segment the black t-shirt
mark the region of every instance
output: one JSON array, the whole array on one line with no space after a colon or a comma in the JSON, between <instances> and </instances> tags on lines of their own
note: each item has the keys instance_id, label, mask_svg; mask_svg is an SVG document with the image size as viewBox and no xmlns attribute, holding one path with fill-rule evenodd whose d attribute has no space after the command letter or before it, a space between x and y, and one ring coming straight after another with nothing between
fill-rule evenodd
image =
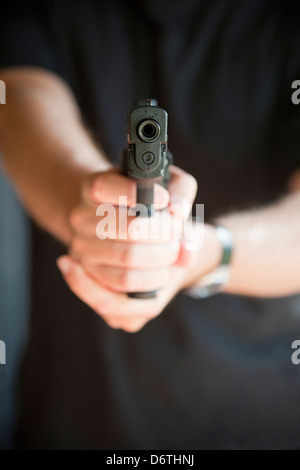
<instances>
[{"instance_id":1,"label":"black t-shirt","mask_svg":"<svg viewBox=\"0 0 300 470\"><path fill-rule=\"evenodd\" d=\"M10 2L10 8L1 17L0 40L0 66L33 65L51 70L66 80L75 94L85 122L109 157L116 163L125 144L125 124L128 111L138 99L154 97L169 112L169 142L176 164L197 177L199 187L197 202L205 204L206 219L233 210L251 208L268 202L284 194L288 177L299 165L300 140L299 136L300 110L291 103L291 82L300 77L300 15L283 2L164 0L138 1L106 0ZM18 445L25 448L196 449L294 448L300 446L300 369L291 362L291 343L300 337L300 301L298 296L266 300L227 295L197 300L179 294L159 317L134 334L113 330L68 290L55 265L55 258L64 251L48 234L34 228L32 312L29 346L22 377L21 410L18 433Z\"/></svg>"}]
</instances>

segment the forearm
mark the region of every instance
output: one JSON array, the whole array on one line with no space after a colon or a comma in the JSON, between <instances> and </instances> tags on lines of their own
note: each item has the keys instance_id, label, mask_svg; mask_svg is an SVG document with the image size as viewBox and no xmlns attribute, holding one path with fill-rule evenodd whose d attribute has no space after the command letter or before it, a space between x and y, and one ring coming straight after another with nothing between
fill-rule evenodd
<instances>
[{"instance_id":1,"label":"forearm","mask_svg":"<svg viewBox=\"0 0 300 470\"><path fill-rule=\"evenodd\" d=\"M231 230L234 238L234 247L230 282L226 288L226 292L235 294L255 296L271 297L284 296L300 292L300 193L298 192L283 199L265 208L225 216L219 219L220 223Z\"/></svg>"},{"instance_id":2,"label":"forearm","mask_svg":"<svg viewBox=\"0 0 300 470\"><path fill-rule=\"evenodd\" d=\"M67 86L57 76L37 69L19 68L1 71L1 79L6 82L7 92L7 104L0 109L0 148L3 155L4 169L14 184L29 212L39 224L63 242L68 243L70 236L68 217L70 210L78 203L80 196L80 187L83 179L87 174L108 169L111 165L96 147L82 124L80 114L73 96Z\"/></svg>"}]
</instances>

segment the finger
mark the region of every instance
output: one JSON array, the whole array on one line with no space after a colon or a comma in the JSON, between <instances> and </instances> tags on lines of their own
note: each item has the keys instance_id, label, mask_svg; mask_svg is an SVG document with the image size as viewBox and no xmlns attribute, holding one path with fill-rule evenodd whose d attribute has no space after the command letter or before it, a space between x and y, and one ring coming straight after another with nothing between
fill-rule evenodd
<instances>
[{"instance_id":1,"label":"finger","mask_svg":"<svg viewBox=\"0 0 300 470\"><path fill-rule=\"evenodd\" d=\"M199 258L199 251L200 249L198 245L194 243L183 240L181 244L181 247L179 255L177 260L176 263L177 266L186 267L192 267L196 265Z\"/></svg>"},{"instance_id":2,"label":"finger","mask_svg":"<svg viewBox=\"0 0 300 470\"><path fill-rule=\"evenodd\" d=\"M57 259L57 265L72 292L76 295L84 302L97 312L101 314L102 313L102 309L105 310L106 305L113 301L113 294L112 292L97 284L88 277L79 263L69 256L63 256Z\"/></svg>"},{"instance_id":3,"label":"finger","mask_svg":"<svg viewBox=\"0 0 300 470\"><path fill-rule=\"evenodd\" d=\"M121 240L125 242L139 242L147 244L158 244L170 242L172 240L181 238L182 234L182 225L180 220L170 214L168 210L155 212L153 217L135 217L132 215L128 215L128 210L125 208L117 208L112 205L101 205L96 209L82 204L72 211L70 218L70 224L76 234L85 237L92 237L96 235L99 239Z\"/></svg>"},{"instance_id":4,"label":"finger","mask_svg":"<svg viewBox=\"0 0 300 470\"><path fill-rule=\"evenodd\" d=\"M180 218L187 219L191 211L192 205L196 195L197 191L197 182L194 177L178 167L172 165L170 168L170 172L171 176L170 181L168 185L168 189L170 196L170 210L175 216Z\"/></svg>"},{"instance_id":5,"label":"finger","mask_svg":"<svg viewBox=\"0 0 300 470\"><path fill-rule=\"evenodd\" d=\"M204 241L204 225L203 221L193 220L195 221L185 221L184 226L183 237L181 241L181 247L179 255L176 264L183 267L190 267L194 266L198 263L199 259L200 251L203 245Z\"/></svg>"},{"instance_id":6,"label":"finger","mask_svg":"<svg viewBox=\"0 0 300 470\"><path fill-rule=\"evenodd\" d=\"M92 238L88 237L75 236L72 241L70 248L71 254L85 264L89 264L93 266L98 265L132 269L157 269L170 266L176 262L178 258L180 250L180 241L176 240L169 243L146 245L148 244L126 243L116 240L100 240L96 237Z\"/></svg>"},{"instance_id":7,"label":"finger","mask_svg":"<svg viewBox=\"0 0 300 470\"><path fill-rule=\"evenodd\" d=\"M127 205L127 207L136 204L136 182L132 179L117 173L116 170L94 174L87 178L84 184L82 193L85 201L97 203L112 204L116 206L121 205ZM157 209L161 209L167 206L169 201L169 196L168 191L159 184L154 184L154 203ZM120 200L120 196L122 196L121 202Z\"/></svg>"},{"instance_id":8,"label":"finger","mask_svg":"<svg viewBox=\"0 0 300 470\"><path fill-rule=\"evenodd\" d=\"M79 263L69 256L62 256L57 260L57 264L64 278L72 292L76 295L96 312L103 317L116 315L121 316L129 316L142 315L149 318L153 318L161 312L164 305L165 297L162 295L158 295L157 298L144 300L129 298L126 294L120 293L116 293L95 282L84 270Z\"/></svg>"},{"instance_id":9,"label":"finger","mask_svg":"<svg viewBox=\"0 0 300 470\"><path fill-rule=\"evenodd\" d=\"M84 266L86 272L97 282L111 290L119 292L146 292L159 289L165 286L169 282L170 276L170 272L168 268L165 268L157 270L141 270L125 269L103 266Z\"/></svg>"}]
</instances>

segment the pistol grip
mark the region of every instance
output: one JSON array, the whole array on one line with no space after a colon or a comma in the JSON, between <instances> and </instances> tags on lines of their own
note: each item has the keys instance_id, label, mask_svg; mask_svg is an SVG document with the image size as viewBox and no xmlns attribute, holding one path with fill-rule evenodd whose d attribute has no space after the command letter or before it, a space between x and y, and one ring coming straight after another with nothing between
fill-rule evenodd
<instances>
[{"instance_id":1,"label":"pistol grip","mask_svg":"<svg viewBox=\"0 0 300 470\"><path fill-rule=\"evenodd\" d=\"M149 182L137 181L137 203L145 205L147 207L148 217L152 216L154 211L153 207L154 197L154 188L153 184L149 184ZM156 297L157 290L146 292L135 292L127 293L128 297L132 298L141 299L151 299Z\"/></svg>"}]
</instances>

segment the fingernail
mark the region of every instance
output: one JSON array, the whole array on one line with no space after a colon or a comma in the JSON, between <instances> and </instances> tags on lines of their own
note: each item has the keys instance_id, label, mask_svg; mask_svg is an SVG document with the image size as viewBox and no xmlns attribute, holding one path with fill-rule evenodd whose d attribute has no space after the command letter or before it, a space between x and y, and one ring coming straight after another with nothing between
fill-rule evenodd
<instances>
[{"instance_id":1,"label":"fingernail","mask_svg":"<svg viewBox=\"0 0 300 470\"><path fill-rule=\"evenodd\" d=\"M189 201L185 198L179 195L173 195L170 200L170 212L176 217L185 219L189 217L192 207L192 206Z\"/></svg>"},{"instance_id":2,"label":"fingernail","mask_svg":"<svg viewBox=\"0 0 300 470\"><path fill-rule=\"evenodd\" d=\"M167 190L162 186L159 184L155 183L154 188L154 202L158 207L162 208L167 206L169 202L169 194Z\"/></svg>"},{"instance_id":3,"label":"fingernail","mask_svg":"<svg viewBox=\"0 0 300 470\"><path fill-rule=\"evenodd\" d=\"M59 257L56 262L58 267L63 274L64 274L68 273L71 269L72 267L72 263L69 259L68 257Z\"/></svg>"}]
</instances>

